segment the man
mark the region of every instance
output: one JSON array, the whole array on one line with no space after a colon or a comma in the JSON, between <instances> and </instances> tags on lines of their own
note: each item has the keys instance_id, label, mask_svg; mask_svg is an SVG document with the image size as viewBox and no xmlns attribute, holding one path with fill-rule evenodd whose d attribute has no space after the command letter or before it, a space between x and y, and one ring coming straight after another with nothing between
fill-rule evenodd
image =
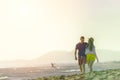
<instances>
[{"instance_id":1,"label":"man","mask_svg":"<svg viewBox=\"0 0 120 80\"><path fill-rule=\"evenodd\" d=\"M75 52L75 60L78 60L78 65L79 63L81 73L84 73L85 71L85 66L86 58L85 51L87 44L88 43L84 42L84 36L81 36L80 38L80 42L76 45ZM78 52L78 59L77 57L76 53L77 55L77 50Z\"/></svg>"}]
</instances>

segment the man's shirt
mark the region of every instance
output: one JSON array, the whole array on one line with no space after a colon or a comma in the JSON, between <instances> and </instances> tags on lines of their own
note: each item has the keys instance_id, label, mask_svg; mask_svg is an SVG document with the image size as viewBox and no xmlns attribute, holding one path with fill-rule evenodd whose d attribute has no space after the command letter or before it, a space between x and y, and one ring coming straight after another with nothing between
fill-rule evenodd
<instances>
[{"instance_id":1,"label":"man's shirt","mask_svg":"<svg viewBox=\"0 0 120 80\"><path fill-rule=\"evenodd\" d=\"M78 49L78 57L83 56L85 57L85 51L87 44L86 42L82 43L78 43L76 46L77 51Z\"/></svg>"}]
</instances>

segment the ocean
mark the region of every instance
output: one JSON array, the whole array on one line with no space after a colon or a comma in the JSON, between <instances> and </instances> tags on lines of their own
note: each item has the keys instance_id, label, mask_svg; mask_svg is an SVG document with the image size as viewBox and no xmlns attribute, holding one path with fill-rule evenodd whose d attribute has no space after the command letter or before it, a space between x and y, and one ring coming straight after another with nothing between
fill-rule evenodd
<instances>
[{"instance_id":1,"label":"ocean","mask_svg":"<svg viewBox=\"0 0 120 80\"><path fill-rule=\"evenodd\" d=\"M56 76L65 75L79 74L80 73L79 68L80 67L76 64L56 64L55 67L51 67L51 65L46 66L42 65L44 66L31 67L11 68L0 68L0 80L26 80L30 79L29 80L40 77ZM98 71L110 69L119 69L120 67L120 62L108 62L104 63L95 63L93 69L95 70L93 71ZM87 63L86 65L86 73L90 71L89 70L87 66Z\"/></svg>"}]
</instances>

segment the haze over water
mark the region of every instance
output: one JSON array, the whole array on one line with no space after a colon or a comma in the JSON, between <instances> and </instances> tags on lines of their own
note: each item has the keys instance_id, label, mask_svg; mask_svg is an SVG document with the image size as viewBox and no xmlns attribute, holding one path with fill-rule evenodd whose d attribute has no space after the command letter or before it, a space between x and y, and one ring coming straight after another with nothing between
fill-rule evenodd
<instances>
[{"instance_id":1,"label":"haze over water","mask_svg":"<svg viewBox=\"0 0 120 80\"><path fill-rule=\"evenodd\" d=\"M36 58L50 51L58 51L56 50L63 51L70 51L74 50L75 45L79 42L79 38L82 34L86 37L86 42L90 36L91 38L91 36L95 38L95 44L97 49L107 50L114 51L120 51L119 46L120 48L120 36L119 38L120 30L120 22L119 24L120 18L120 4L119 6L120 1L118 0L85 0L87 1L79 0L1 0L0 3L0 59L1 61L12 60L19 60L17 59L30 60ZM116 57L114 53L110 55L115 59L112 60L116 60L117 57L120 56L119 53L115 53L119 56ZM106 55L106 58L103 58L109 60Z\"/></svg>"}]
</instances>

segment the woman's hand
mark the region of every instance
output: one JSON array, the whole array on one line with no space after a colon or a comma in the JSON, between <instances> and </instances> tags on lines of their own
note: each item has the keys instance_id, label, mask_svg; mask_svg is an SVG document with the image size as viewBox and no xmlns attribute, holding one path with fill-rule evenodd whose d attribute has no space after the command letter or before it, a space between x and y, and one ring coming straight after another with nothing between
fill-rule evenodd
<instances>
[{"instance_id":1,"label":"woman's hand","mask_svg":"<svg viewBox=\"0 0 120 80\"><path fill-rule=\"evenodd\" d=\"M97 63L99 63L99 60L97 58Z\"/></svg>"}]
</instances>

